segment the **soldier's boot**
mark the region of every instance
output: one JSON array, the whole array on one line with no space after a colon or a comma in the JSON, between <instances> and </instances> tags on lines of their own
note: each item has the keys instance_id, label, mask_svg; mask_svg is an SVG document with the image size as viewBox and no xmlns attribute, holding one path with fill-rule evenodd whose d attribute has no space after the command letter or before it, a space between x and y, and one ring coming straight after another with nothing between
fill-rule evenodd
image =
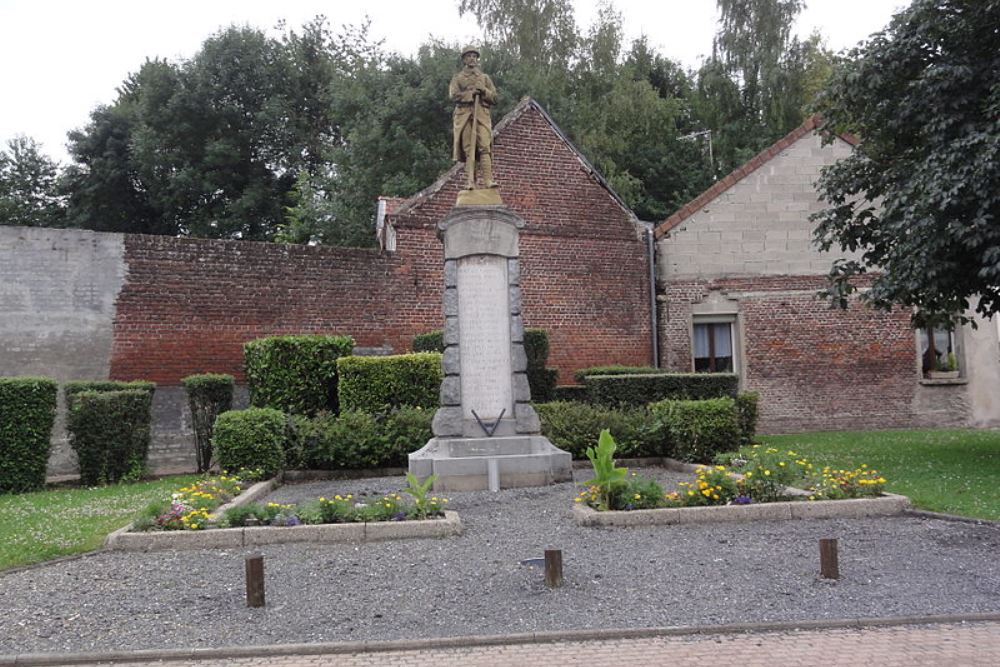
<instances>
[{"instance_id":1,"label":"soldier's boot","mask_svg":"<svg viewBox=\"0 0 1000 667\"><path fill-rule=\"evenodd\" d=\"M481 153L480 158L484 184L488 188L495 188L499 185L493 180L492 163L492 158L490 153Z\"/></svg>"},{"instance_id":2,"label":"soldier's boot","mask_svg":"<svg viewBox=\"0 0 1000 667\"><path fill-rule=\"evenodd\" d=\"M465 184L464 188L467 190L475 189L475 160L467 158L465 161Z\"/></svg>"}]
</instances>

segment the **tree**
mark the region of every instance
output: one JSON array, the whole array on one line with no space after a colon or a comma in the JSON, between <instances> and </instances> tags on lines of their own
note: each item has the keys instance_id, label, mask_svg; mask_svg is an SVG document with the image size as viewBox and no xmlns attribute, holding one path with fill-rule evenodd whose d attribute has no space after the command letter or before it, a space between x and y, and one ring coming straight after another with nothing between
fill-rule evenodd
<instances>
[{"instance_id":1,"label":"tree","mask_svg":"<svg viewBox=\"0 0 1000 667\"><path fill-rule=\"evenodd\" d=\"M63 223L63 212L61 199L57 192L58 165L43 153L39 144L32 139L24 136L17 136L8 141L6 149L0 152L0 225L15 225L45 227L58 227Z\"/></svg>"},{"instance_id":2,"label":"tree","mask_svg":"<svg viewBox=\"0 0 1000 667\"><path fill-rule=\"evenodd\" d=\"M697 94L693 101L694 113L713 134L713 144L719 172L723 174L735 168L802 122L805 114L808 43L804 45L791 35L791 28L804 3L800 0L717 0L720 16L719 29L714 40L712 56L705 62L698 75Z\"/></svg>"},{"instance_id":3,"label":"tree","mask_svg":"<svg viewBox=\"0 0 1000 667\"><path fill-rule=\"evenodd\" d=\"M976 311L986 317L1000 311L1000 49L1000 0L915 0L910 8L895 16L887 28L850 53L837 71L822 106L829 130L854 133L862 140L851 156L824 170L818 188L828 207L817 215L816 240L824 250L836 245L848 251L861 251L861 259L834 264L828 294L843 304L856 287L855 275L873 272L872 288L861 297L882 310L897 305L916 309L916 325L948 323L968 310L973 299Z\"/></svg>"}]
</instances>

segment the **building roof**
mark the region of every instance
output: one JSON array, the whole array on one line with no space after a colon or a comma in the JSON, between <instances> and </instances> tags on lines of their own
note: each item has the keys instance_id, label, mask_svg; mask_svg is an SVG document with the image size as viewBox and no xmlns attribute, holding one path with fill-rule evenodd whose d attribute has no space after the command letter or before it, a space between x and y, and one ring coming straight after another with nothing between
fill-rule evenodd
<instances>
[{"instance_id":1,"label":"building roof","mask_svg":"<svg viewBox=\"0 0 1000 667\"><path fill-rule=\"evenodd\" d=\"M717 181L710 187L655 227L654 232L655 238L660 239L678 226L685 220L718 197L738 182L745 178L800 139L810 133L822 129L822 118L817 114L813 114L799 126L723 178ZM839 134L839 138L853 146L858 145L858 138L849 134Z\"/></svg>"}]
</instances>

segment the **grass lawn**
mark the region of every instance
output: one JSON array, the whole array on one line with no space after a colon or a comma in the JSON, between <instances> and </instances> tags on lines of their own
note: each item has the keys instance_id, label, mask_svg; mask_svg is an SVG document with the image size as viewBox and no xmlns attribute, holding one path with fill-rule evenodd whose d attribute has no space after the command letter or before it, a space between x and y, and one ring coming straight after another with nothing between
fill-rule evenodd
<instances>
[{"instance_id":1,"label":"grass lawn","mask_svg":"<svg viewBox=\"0 0 1000 667\"><path fill-rule=\"evenodd\" d=\"M840 432L761 436L760 441L774 447L793 450L808 458L816 467L855 468L864 463L880 471L888 480L886 487L888 491L908 496L918 508L985 519L1000 520L1000 431L978 430L907 430L899 431Z\"/></svg>"},{"instance_id":2,"label":"grass lawn","mask_svg":"<svg viewBox=\"0 0 1000 667\"><path fill-rule=\"evenodd\" d=\"M108 534L130 522L136 514L153 501L168 498L172 492L198 478L194 475L168 477L153 481L96 488L79 488L57 489L14 495L0 495L0 570L21 565L25 565L57 557L89 551L99 548Z\"/></svg>"}]
</instances>

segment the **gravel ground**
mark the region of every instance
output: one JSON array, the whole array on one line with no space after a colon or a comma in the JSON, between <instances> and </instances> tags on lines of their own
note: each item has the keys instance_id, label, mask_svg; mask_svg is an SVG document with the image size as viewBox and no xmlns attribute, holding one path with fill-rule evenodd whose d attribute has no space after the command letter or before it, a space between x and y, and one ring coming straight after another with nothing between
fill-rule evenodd
<instances>
[{"instance_id":1,"label":"gravel ground","mask_svg":"<svg viewBox=\"0 0 1000 667\"><path fill-rule=\"evenodd\" d=\"M617 628L1000 611L1000 527L909 517L602 529L576 527L569 513L577 487L567 483L544 488L452 494L450 506L459 512L466 531L461 537L352 545L278 545L264 548L268 607L250 610L245 606L243 572L246 549L139 553L105 552L0 577L0 655L27 652L168 648L414 638L595 628ZM286 503L336 494L382 493L399 489L404 480L396 477L295 485L278 489L269 499ZM546 589L540 571L519 564L524 559L541 557L547 547L564 551L565 587ZM818 540L826 536L840 538L841 580L832 582L818 580ZM690 476L646 469L668 483ZM586 479L588 471L579 470L577 480Z\"/></svg>"}]
</instances>

